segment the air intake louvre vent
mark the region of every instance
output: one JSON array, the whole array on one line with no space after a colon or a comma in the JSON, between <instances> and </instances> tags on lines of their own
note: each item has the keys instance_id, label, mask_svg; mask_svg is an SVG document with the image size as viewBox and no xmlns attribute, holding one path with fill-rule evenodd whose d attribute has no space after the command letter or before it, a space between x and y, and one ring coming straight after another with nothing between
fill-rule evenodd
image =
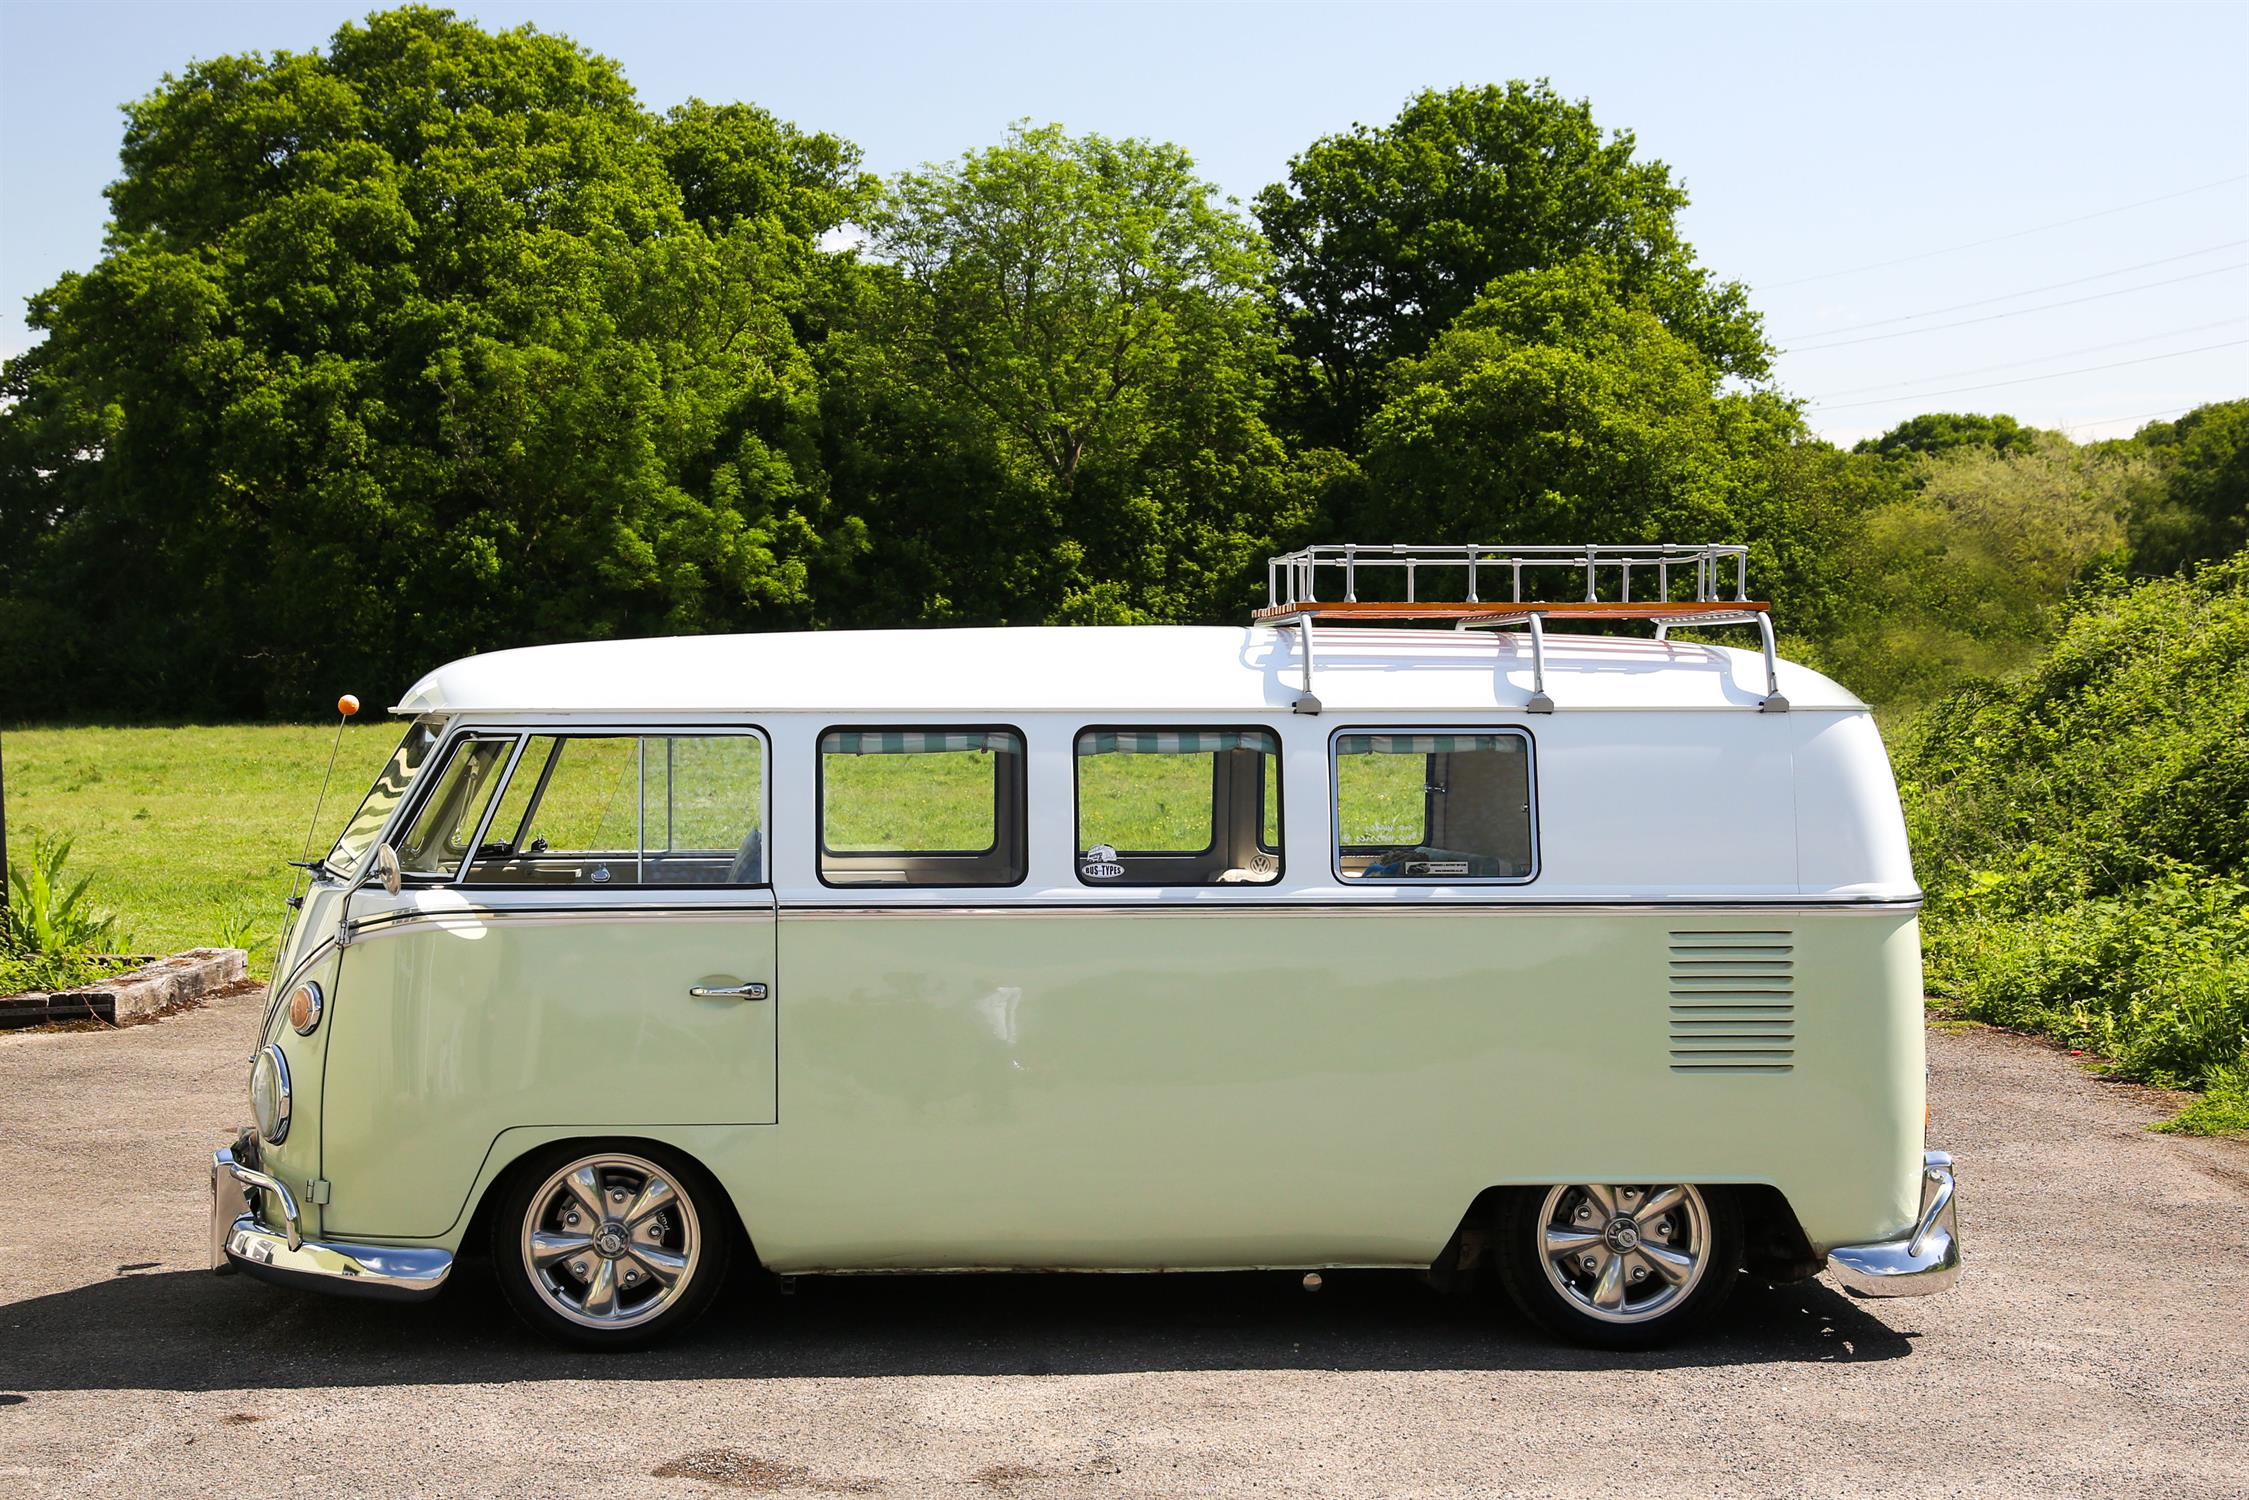
<instances>
[{"instance_id":1,"label":"air intake louvre vent","mask_svg":"<svg viewBox=\"0 0 2249 1500\"><path fill-rule=\"evenodd\" d=\"M1695 930L1669 933L1669 1058L1672 1071L1703 1074L1782 1073L1792 1070L1794 1039L1793 974L1793 933L1786 931L1729 931Z\"/></svg>"}]
</instances>

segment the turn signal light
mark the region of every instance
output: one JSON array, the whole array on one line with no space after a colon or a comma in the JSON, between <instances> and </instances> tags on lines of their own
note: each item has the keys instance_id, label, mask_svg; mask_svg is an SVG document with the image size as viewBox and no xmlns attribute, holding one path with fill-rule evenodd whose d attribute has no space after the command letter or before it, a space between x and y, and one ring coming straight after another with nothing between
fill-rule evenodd
<instances>
[{"instance_id":1,"label":"turn signal light","mask_svg":"<svg viewBox=\"0 0 2249 1500\"><path fill-rule=\"evenodd\" d=\"M300 1035L309 1035L319 1025L324 1009L324 996L317 982L307 982L300 985L291 993L288 1004L288 1015L291 1026Z\"/></svg>"}]
</instances>

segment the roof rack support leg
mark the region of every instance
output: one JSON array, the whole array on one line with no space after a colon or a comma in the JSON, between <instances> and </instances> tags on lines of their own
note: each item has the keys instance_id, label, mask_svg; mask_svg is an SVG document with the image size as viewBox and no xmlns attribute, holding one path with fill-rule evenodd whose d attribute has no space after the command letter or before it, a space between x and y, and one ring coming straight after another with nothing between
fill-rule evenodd
<instances>
[{"instance_id":1,"label":"roof rack support leg","mask_svg":"<svg viewBox=\"0 0 2249 1500\"><path fill-rule=\"evenodd\" d=\"M1757 619L1769 692L1759 705L1760 713L1787 713L1790 709L1789 701L1779 692L1777 676L1777 652L1774 631L1769 614L1759 613Z\"/></svg>"},{"instance_id":2,"label":"roof rack support leg","mask_svg":"<svg viewBox=\"0 0 2249 1500\"><path fill-rule=\"evenodd\" d=\"M1297 622L1302 638L1303 653L1302 674L1303 687L1301 692L1292 705L1293 712L1300 714L1318 715L1323 706L1313 691L1314 655L1314 639L1313 622L1310 616L1300 616Z\"/></svg>"},{"instance_id":3,"label":"roof rack support leg","mask_svg":"<svg viewBox=\"0 0 2249 1500\"><path fill-rule=\"evenodd\" d=\"M1526 621L1532 647L1534 689L1526 705L1526 712L1551 715L1555 710L1555 704L1544 688L1544 640L1543 621L1539 614L1533 612Z\"/></svg>"}]
</instances>

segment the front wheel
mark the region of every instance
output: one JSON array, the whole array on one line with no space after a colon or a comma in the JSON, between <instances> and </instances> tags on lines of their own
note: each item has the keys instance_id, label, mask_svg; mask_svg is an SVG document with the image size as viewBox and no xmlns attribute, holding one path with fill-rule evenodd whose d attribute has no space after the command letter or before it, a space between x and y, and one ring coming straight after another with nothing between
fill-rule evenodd
<instances>
[{"instance_id":1,"label":"front wheel","mask_svg":"<svg viewBox=\"0 0 2249 1500\"><path fill-rule=\"evenodd\" d=\"M715 1183L689 1160L655 1146L637 1145L617 1149L559 1148L526 1165L507 1192L492 1219L494 1267L510 1304L530 1325L556 1338L588 1347L616 1349L651 1343L698 1317L716 1293L727 1269L730 1223Z\"/></svg>"},{"instance_id":2,"label":"front wheel","mask_svg":"<svg viewBox=\"0 0 2249 1500\"><path fill-rule=\"evenodd\" d=\"M1611 1349L1640 1349L1667 1343L1707 1321L1729 1296L1743 1260L1739 1208L1726 1190L1675 1184L1578 1184L1516 1191L1502 1208L1497 1261L1501 1282L1526 1318L1564 1340Z\"/></svg>"}]
</instances>

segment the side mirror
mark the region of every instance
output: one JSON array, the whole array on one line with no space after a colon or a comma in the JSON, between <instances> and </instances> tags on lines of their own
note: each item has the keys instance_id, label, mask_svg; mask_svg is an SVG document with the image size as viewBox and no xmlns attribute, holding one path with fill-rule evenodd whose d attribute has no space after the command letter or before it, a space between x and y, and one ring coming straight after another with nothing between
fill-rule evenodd
<instances>
[{"instance_id":1,"label":"side mirror","mask_svg":"<svg viewBox=\"0 0 2249 1500\"><path fill-rule=\"evenodd\" d=\"M396 895L400 892L402 883L402 871L396 851L387 843L377 845L374 855L374 868L381 885L387 894Z\"/></svg>"}]
</instances>

